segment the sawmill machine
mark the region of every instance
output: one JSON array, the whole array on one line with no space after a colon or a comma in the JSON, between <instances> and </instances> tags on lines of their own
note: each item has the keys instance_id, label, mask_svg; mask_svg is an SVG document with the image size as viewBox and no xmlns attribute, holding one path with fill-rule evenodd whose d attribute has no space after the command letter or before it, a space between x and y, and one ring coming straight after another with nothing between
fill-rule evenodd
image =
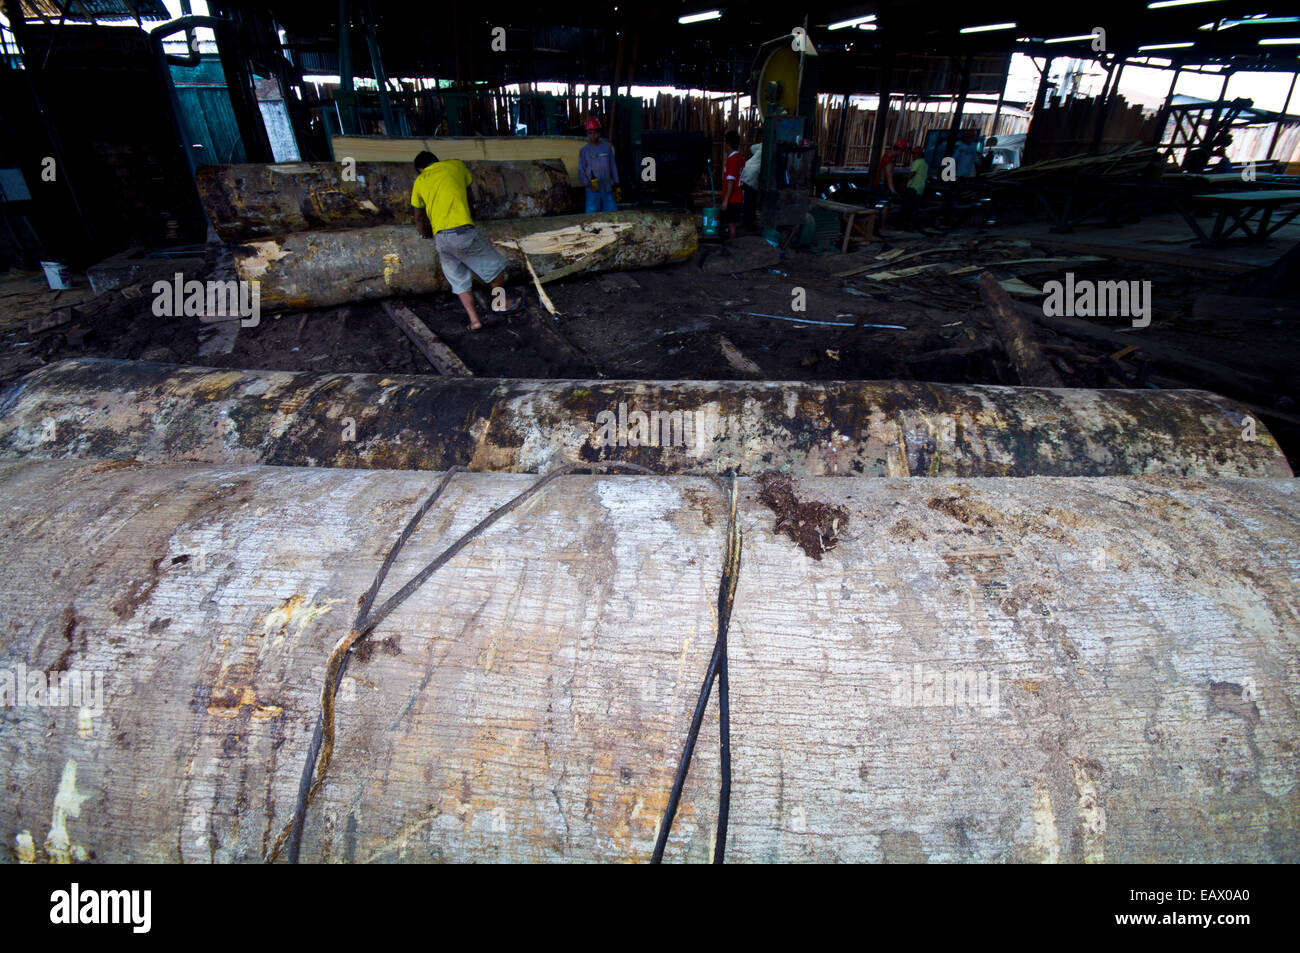
<instances>
[{"instance_id":1,"label":"sawmill machine","mask_svg":"<svg viewBox=\"0 0 1300 953\"><path fill-rule=\"evenodd\" d=\"M775 228L802 227L811 207L813 179L817 166L817 151L812 135L816 112L817 80L819 57L807 31L797 30L762 44L757 55L751 81L752 95L763 119L763 148L759 182L761 214L765 225Z\"/></svg>"}]
</instances>

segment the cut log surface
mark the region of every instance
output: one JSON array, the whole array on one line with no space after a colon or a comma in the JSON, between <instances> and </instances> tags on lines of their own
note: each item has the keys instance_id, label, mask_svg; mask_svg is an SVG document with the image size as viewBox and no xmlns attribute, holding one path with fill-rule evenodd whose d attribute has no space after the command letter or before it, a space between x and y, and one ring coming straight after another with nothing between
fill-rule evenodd
<instances>
[{"instance_id":1,"label":"cut log surface","mask_svg":"<svg viewBox=\"0 0 1300 953\"><path fill-rule=\"evenodd\" d=\"M309 163L206 165L198 167L197 184L202 204L222 241L241 241L312 230L412 223L411 192L416 175L412 162ZM483 220L510 219L562 214L571 209L571 190L563 163L554 158L528 161L467 161L473 180L470 191L476 217Z\"/></svg>"},{"instance_id":2,"label":"cut log surface","mask_svg":"<svg viewBox=\"0 0 1300 953\"><path fill-rule=\"evenodd\" d=\"M328 307L348 302L406 295L420 295L448 289L433 242L420 237L414 226L393 225L335 231L311 231L235 245L236 268L241 279L259 281L263 310ZM683 213L629 211L588 215L554 216L537 219L478 222L477 230L507 258L509 279L526 280L528 276L521 252L526 252L539 276L584 259L586 273L651 267L689 258L697 248L697 234L693 216Z\"/></svg>"},{"instance_id":3,"label":"cut log surface","mask_svg":"<svg viewBox=\"0 0 1300 953\"><path fill-rule=\"evenodd\" d=\"M1300 488L1294 480L1039 479L1021 480L798 480L797 494L847 509L847 533L818 561L772 532L774 517L742 480L738 516L745 535L729 641L733 778L728 861L1300 862L1300 615ZM7 703L0 726L0 834L19 860L258 862L292 814L328 657L392 542L439 474L260 467L139 467L50 461L0 466L0 672L102 674L102 695L59 706ZM302 856L307 861L644 861L649 857L712 642L727 513L716 487L701 477L566 476L492 526L379 625L341 684L333 765L306 817ZM477 521L534 482L525 475L459 474L410 540L385 587L392 592ZM716 708L711 706L667 850L669 860L707 861L713 840L719 775Z\"/></svg>"},{"instance_id":4,"label":"cut log surface","mask_svg":"<svg viewBox=\"0 0 1300 953\"><path fill-rule=\"evenodd\" d=\"M755 475L771 468L787 468L797 475L936 476L1292 476L1284 455L1261 422L1248 440L1247 411L1223 398L1200 391L1041 389L906 382L547 381L215 369L76 358L32 372L0 396L0 457L71 457L384 469L445 469L457 464L484 471L543 472L562 462L617 459L669 473L699 468Z\"/></svg>"}]
</instances>

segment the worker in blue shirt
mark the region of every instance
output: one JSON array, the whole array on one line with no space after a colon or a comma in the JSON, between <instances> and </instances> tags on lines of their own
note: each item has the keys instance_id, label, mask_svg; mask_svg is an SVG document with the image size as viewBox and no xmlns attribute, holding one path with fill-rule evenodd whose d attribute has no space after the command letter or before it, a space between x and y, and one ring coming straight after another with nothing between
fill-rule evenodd
<instances>
[{"instance_id":1,"label":"worker in blue shirt","mask_svg":"<svg viewBox=\"0 0 1300 953\"><path fill-rule=\"evenodd\" d=\"M975 131L971 129L963 130L961 139L956 145L953 152L956 168L956 174L958 178L970 178L976 176L976 167L978 159L978 150L975 139Z\"/></svg>"},{"instance_id":2,"label":"worker in blue shirt","mask_svg":"<svg viewBox=\"0 0 1300 953\"><path fill-rule=\"evenodd\" d=\"M586 187L585 211L589 213L617 211L617 198L616 193L619 183L613 150L609 142L600 138L600 121L592 117L585 122L589 144L580 149L579 162L579 178Z\"/></svg>"}]
</instances>

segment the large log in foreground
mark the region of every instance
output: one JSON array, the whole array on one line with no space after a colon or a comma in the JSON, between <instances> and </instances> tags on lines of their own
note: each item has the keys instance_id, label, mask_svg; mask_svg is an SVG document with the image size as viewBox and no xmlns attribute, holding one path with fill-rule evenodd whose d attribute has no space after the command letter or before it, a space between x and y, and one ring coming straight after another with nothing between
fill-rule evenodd
<instances>
[{"instance_id":1,"label":"large log in foreground","mask_svg":"<svg viewBox=\"0 0 1300 953\"><path fill-rule=\"evenodd\" d=\"M413 225L306 232L235 245L234 254L238 278L259 281L262 308L269 310L328 307L348 302L397 296L426 294L447 289L433 241L422 239ZM537 219L478 222L477 229L505 255L511 280L527 280L521 248L540 276L574 264L591 273L656 266L690 257L697 248L697 233L693 217L685 213L631 211L588 215L553 216Z\"/></svg>"},{"instance_id":2,"label":"large log in foreground","mask_svg":"<svg viewBox=\"0 0 1300 953\"><path fill-rule=\"evenodd\" d=\"M416 173L411 161L344 164L317 162L266 164L202 165L197 170L197 184L202 204L222 241L246 240L309 230L412 223L411 192ZM528 161L467 161L474 182L469 189L477 218L483 220L509 219L562 214L570 210L572 194L564 164L558 158Z\"/></svg>"},{"instance_id":3,"label":"large log in foreground","mask_svg":"<svg viewBox=\"0 0 1300 953\"><path fill-rule=\"evenodd\" d=\"M0 457L70 457L382 469L445 469L457 464L481 471L543 472L562 462L611 459L633 462L665 474L696 469L754 475L775 467L800 475L939 476L1095 476L1137 474L1177 476L1291 476L1285 457L1261 423L1250 440L1243 438L1246 410L1202 391L1058 390L904 382L544 381L213 369L76 358L33 372L0 397Z\"/></svg>"},{"instance_id":4,"label":"large log in foreground","mask_svg":"<svg viewBox=\"0 0 1300 953\"><path fill-rule=\"evenodd\" d=\"M816 561L773 532L773 517L743 480L738 517L745 533L729 643L733 780L727 859L743 861L1300 861L1300 564L1300 485L1291 480L1042 479L1018 480L799 480L799 497L846 508L840 544ZM259 861L290 816L317 713L325 663L386 551L439 474L272 468L112 467L84 463L34 462L0 465L0 674L22 671L29 686L0 722L0 834L19 860ZM649 856L710 649L727 517L718 489L700 477L564 477L489 528L381 624L342 681L332 768L306 816L303 860L644 860ZM481 518L534 482L523 475L459 474L413 536L385 587L392 591ZM709 712L666 856L706 861L713 841L718 781L717 721ZM102 695L55 708L32 698L32 678L51 671L101 677Z\"/></svg>"}]
</instances>

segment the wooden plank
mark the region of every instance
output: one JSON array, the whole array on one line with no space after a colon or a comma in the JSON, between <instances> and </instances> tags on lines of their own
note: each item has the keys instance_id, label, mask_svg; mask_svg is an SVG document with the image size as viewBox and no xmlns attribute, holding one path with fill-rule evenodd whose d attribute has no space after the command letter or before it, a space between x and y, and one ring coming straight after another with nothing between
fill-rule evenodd
<instances>
[{"instance_id":1,"label":"wooden plank","mask_svg":"<svg viewBox=\"0 0 1300 953\"><path fill-rule=\"evenodd\" d=\"M385 312L439 372L444 376L459 377L473 377L473 373L449 347L429 329L425 323L406 306L386 300L382 305Z\"/></svg>"},{"instance_id":2,"label":"wooden plank","mask_svg":"<svg viewBox=\"0 0 1300 953\"><path fill-rule=\"evenodd\" d=\"M34 334L69 323L74 317L74 307L70 305L55 309L43 315L31 319L28 323L28 334Z\"/></svg>"},{"instance_id":3,"label":"wooden plank","mask_svg":"<svg viewBox=\"0 0 1300 953\"><path fill-rule=\"evenodd\" d=\"M1210 270L1232 273L1241 273L1255 270L1258 266L1252 263L1241 263L1226 260L1213 254L1200 255L1189 253L1157 250L1126 245L1100 244L1058 239L1052 235L1034 239L1034 244L1056 249L1111 258L1140 260L1195 269Z\"/></svg>"},{"instance_id":4,"label":"wooden plank","mask_svg":"<svg viewBox=\"0 0 1300 953\"><path fill-rule=\"evenodd\" d=\"M1277 205L1300 200L1300 190L1256 190L1248 192L1214 193L1193 196L1192 201L1211 204L1249 206Z\"/></svg>"},{"instance_id":5,"label":"wooden plank","mask_svg":"<svg viewBox=\"0 0 1300 953\"><path fill-rule=\"evenodd\" d=\"M421 150L431 151L441 159L482 160L519 160L558 159L563 160L572 187L583 187L578 177L578 161L581 148L587 144L586 138L550 136L484 137L448 137L444 138L340 136L330 139L336 162L348 157L361 161L393 161L410 163Z\"/></svg>"},{"instance_id":6,"label":"wooden plank","mask_svg":"<svg viewBox=\"0 0 1300 953\"><path fill-rule=\"evenodd\" d=\"M979 277L980 292L997 331L1022 383L1030 386L1045 387L1062 387L1063 383L1055 368L1048 362L1034 336L1032 324L1021 313L994 276L986 271Z\"/></svg>"},{"instance_id":7,"label":"wooden plank","mask_svg":"<svg viewBox=\"0 0 1300 953\"><path fill-rule=\"evenodd\" d=\"M867 206L849 204L820 198L816 198L812 202L813 206L837 212L843 214L862 214L874 210Z\"/></svg>"},{"instance_id":8,"label":"wooden plank","mask_svg":"<svg viewBox=\"0 0 1300 953\"><path fill-rule=\"evenodd\" d=\"M951 245L924 249L890 259L891 264L896 264L913 258L946 252L963 250L966 246L960 245ZM851 277L878 267L875 263L835 273L834 277Z\"/></svg>"}]
</instances>

